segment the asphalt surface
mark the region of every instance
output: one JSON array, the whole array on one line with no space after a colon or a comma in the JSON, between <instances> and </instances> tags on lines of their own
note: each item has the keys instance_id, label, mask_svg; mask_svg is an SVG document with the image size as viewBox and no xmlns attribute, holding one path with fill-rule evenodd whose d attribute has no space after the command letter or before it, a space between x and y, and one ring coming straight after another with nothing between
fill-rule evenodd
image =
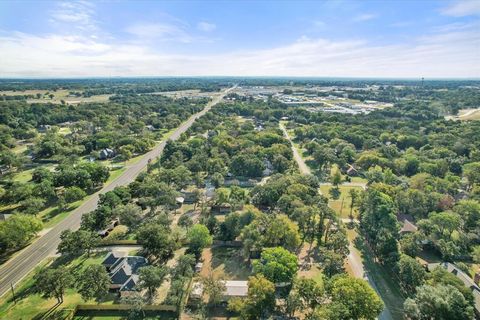
<instances>
[{"instance_id":1,"label":"asphalt surface","mask_svg":"<svg viewBox=\"0 0 480 320\"><path fill-rule=\"evenodd\" d=\"M109 184L94 194L85 202L71 213L68 217L63 220L54 227L1 266L0 267L0 297L10 290L10 285L14 286L33 270L36 266L49 256L54 255L60 240L60 236L61 232L68 229L74 230L79 229L82 215L96 209L100 194L113 190L115 187L127 185L135 179L147 166L149 160L153 160L161 155L166 143L164 140L153 149L147 153L136 163L127 167L125 172ZM186 121L179 126L171 135L168 139L177 140L182 133L186 132L194 122L197 119L209 111L211 107L220 102L226 94L236 87L232 87L220 93L216 94L203 110L193 115Z\"/></svg>"}]
</instances>

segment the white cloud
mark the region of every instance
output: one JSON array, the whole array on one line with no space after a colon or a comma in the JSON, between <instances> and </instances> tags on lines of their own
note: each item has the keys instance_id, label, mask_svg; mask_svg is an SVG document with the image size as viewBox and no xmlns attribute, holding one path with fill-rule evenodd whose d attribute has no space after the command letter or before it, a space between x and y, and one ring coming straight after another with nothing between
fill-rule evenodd
<instances>
[{"instance_id":1,"label":"white cloud","mask_svg":"<svg viewBox=\"0 0 480 320\"><path fill-rule=\"evenodd\" d=\"M186 32L182 26L171 23L141 23L139 24L131 25L125 30L129 33L139 38L146 39L153 39L163 41L175 41L187 43L192 41L192 37Z\"/></svg>"},{"instance_id":2,"label":"white cloud","mask_svg":"<svg viewBox=\"0 0 480 320\"><path fill-rule=\"evenodd\" d=\"M111 76L183 76L191 75L290 76L396 77L480 77L480 35L478 31L478 24L459 28L446 27L441 31L435 31L422 37L400 45L373 45L367 41L359 39L344 41L324 39L316 39L304 37L288 45L265 49L235 51L219 54L199 54L194 52L182 54L167 54L142 42L134 44L111 40L92 39L91 37L50 35L38 36L20 33L10 33L4 36L0 35L0 77L18 77L33 76L42 77ZM169 28L157 27L149 27L133 29L140 36L156 31L165 37L173 32Z\"/></svg>"},{"instance_id":3,"label":"white cloud","mask_svg":"<svg viewBox=\"0 0 480 320\"><path fill-rule=\"evenodd\" d=\"M85 1L73 1L71 2L59 2L54 10L50 13L50 22L51 22L57 25L73 27L83 31L92 31L97 29L96 22L94 18L95 13L94 6L92 3Z\"/></svg>"},{"instance_id":4,"label":"white cloud","mask_svg":"<svg viewBox=\"0 0 480 320\"><path fill-rule=\"evenodd\" d=\"M480 1L476 0L462 0L460 1L456 1L441 10L441 12L445 15L456 17L460 17L472 15L480 15Z\"/></svg>"},{"instance_id":5,"label":"white cloud","mask_svg":"<svg viewBox=\"0 0 480 320\"><path fill-rule=\"evenodd\" d=\"M378 17L377 16L376 14L367 13L363 13L365 14L361 14L353 18L353 21L356 22L362 22L372 20Z\"/></svg>"},{"instance_id":6,"label":"white cloud","mask_svg":"<svg viewBox=\"0 0 480 320\"><path fill-rule=\"evenodd\" d=\"M203 21L202 21L197 24L197 28L202 31L206 32L210 32L216 29L216 25L215 24Z\"/></svg>"}]
</instances>

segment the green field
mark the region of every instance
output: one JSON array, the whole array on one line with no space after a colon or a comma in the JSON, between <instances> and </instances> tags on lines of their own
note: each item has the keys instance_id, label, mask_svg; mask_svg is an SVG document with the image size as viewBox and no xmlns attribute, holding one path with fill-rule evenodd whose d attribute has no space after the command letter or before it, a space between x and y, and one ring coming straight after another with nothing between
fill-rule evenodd
<instances>
[{"instance_id":1,"label":"green field","mask_svg":"<svg viewBox=\"0 0 480 320\"><path fill-rule=\"evenodd\" d=\"M360 187L356 186L344 186L340 185L339 187L341 194L338 200L332 200L329 191L334 187L327 185L321 185L320 188L321 194L329 198L329 206L342 218L349 218L351 203L351 198L349 192L352 189L358 190L359 192L364 190ZM354 208L353 212L355 217L358 214L357 209Z\"/></svg>"}]
</instances>

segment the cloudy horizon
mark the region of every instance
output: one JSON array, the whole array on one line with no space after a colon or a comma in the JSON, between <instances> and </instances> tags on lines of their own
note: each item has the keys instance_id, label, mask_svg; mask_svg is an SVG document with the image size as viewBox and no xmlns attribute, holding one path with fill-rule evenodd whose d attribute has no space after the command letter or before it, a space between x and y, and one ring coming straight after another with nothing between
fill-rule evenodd
<instances>
[{"instance_id":1,"label":"cloudy horizon","mask_svg":"<svg viewBox=\"0 0 480 320\"><path fill-rule=\"evenodd\" d=\"M0 2L0 77L67 77L238 76L401 78L480 78L480 1L461 1L389 2L372 1L364 2L345 1L305 2L284 2L276 4L265 2L94 2L85 1L65 2Z\"/></svg>"}]
</instances>

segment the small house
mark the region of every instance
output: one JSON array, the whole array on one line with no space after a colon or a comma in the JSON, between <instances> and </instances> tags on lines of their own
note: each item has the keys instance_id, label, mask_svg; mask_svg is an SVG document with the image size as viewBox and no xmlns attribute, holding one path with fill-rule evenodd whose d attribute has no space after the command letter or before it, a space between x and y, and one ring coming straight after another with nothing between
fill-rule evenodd
<instances>
[{"instance_id":1,"label":"small house","mask_svg":"<svg viewBox=\"0 0 480 320\"><path fill-rule=\"evenodd\" d=\"M115 155L115 154L114 150L107 148L105 148L99 152L99 159L102 160L110 159L114 157Z\"/></svg>"},{"instance_id":2,"label":"small house","mask_svg":"<svg viewBox=\"0 0 480 320\"><path fill-rule=\"evenodd\" d=\"M401 224L401 228L399 232L401 234L411 233L415 232L419 229L418 228L414 223L414 219L411 215L405 214L398 214L397 217L397 221Z\"/></svg>"},{"instance_id":3,"label":"small house","mask_svg":"<svg viewBox=\"0 0 480 320\"><path fill-rule=\"evenodd\" d=\"M211 206L211 213L216 215L227 214L231 212L232 210L231 205L227 203L226 204L222 204L214 205Z\"/></svg>"},{"instance_id":4,"label":"small house","mask_svg":"<svg viewBox=\"0 0 480 320\"><path fill-rule=\"evenodd\" d=\"M183 189L180 191L184 199L184 203L187 204L191 204L195 203L198 199L198 192L194 189L190 189Z\"/></svg>"},{"instance_id":5,"label":"small house","mask_svg":"<svg viewBox=\"0 0 480 320\"><path fill-rule=\"evenodd\" d=\"M182 197L176 197L175 199L177 207L180 208L184 203L185 199Z\"/></svg>"},{"instance_id":6,"label":"small house","mask_svg":"<svg viewBox=\"0 0 480 320\"><path fill-rule=\"evenodd\" d=\"M225 286L225 290L223 296L224 299L226 300L237 297L241 297L239 298L246 297L248 294L248 281L228 280L224 282Z\"/></svg>"}]
</instances>

